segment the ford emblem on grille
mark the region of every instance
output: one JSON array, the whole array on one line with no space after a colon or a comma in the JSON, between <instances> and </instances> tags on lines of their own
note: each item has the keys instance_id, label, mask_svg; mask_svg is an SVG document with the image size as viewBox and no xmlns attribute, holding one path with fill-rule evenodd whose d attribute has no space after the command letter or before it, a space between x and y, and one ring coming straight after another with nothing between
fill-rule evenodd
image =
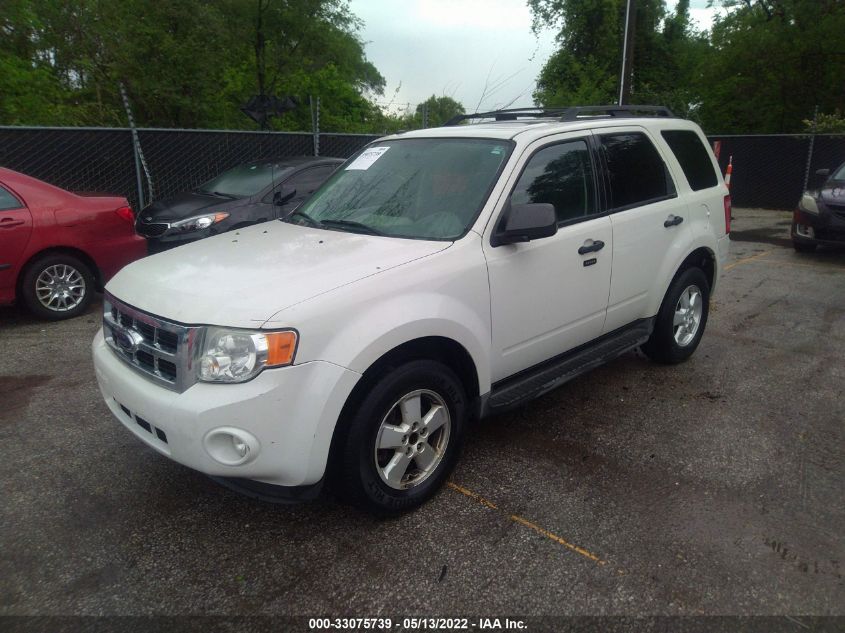
<instances>
[{"instance_id":1,"label":"ford emblem on grille","mask_svg":"<svg viewBox=\"0 0 845 633\"><path fill-rule=\"evenodd\" d=\"M137 351L139 346L144 340L142 336L137 332L128 330L123 328L113 327L112 332L113 341L120 350L127 354L133 354Z\"/></svg>"}]
</instances>

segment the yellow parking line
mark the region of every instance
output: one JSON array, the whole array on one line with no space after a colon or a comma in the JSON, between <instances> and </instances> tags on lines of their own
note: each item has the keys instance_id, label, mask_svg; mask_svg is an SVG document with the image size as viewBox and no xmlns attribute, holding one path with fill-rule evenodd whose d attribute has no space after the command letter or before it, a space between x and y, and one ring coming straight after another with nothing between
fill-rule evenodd
<instances>
[{"instance_id":1,"label":"yellow parking line","mask_svg":"<svg viewBox=\"0 0 845 633\"><path fill-rule=\"evenodd\" d=\"M749 257L743 258L729 264L724 267L724 271L726 272L739 265L747 263L764 257L772 253L774 251L770 250Z\"/></svg>"},{"instance_id":2,"label":"yellow parking line","mask_svg":"<svg viewBox=\"0 0 845 633\"><path fill-rule=\"evenodd\" d=\"M503 512L512 521L522 525L555 542L601 565L607 563L585 549L571 543L559 536L549 531L518 515L506 513L493 503L474 492L452 482L446 484L451 488L467 497L472 499L493 510Z\"/></svg>"}]
</instances>

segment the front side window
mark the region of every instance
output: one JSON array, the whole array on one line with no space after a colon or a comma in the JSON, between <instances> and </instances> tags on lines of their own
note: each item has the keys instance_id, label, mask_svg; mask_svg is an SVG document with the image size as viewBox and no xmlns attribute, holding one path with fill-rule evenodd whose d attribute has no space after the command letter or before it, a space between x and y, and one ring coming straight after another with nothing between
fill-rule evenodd
<instances>
[{"instance_id":1,"label":"front side window","mask_svg":"<svg viewBox=\"0 0 845 633\"><path fill-rule=\"evenodd\" d=\"M334 173L324 186L286 221L328 228L419 239L447 240L461 237L475 220L512 148L511 141L488 139L458 139L431 138L382 141L376 146L367 147L339 170Z\"/></svg>"},{"instance_id":2,"label":"front side window","mask_svg":"<svg viewBox=\"0 0 845 633\"><path fill-rule=\"evenodd\" d=\"M610 188L610 206L615 209L629 208L672 197L677 193L666 166L657 150L645 134L637 132L629 133L603 135L599 137L607 168Z\"/></svg>"},{"instance_id":3,"label":"front side window","mask_svg":"<svg viewBox=\"0 0 845 633\"><path fill-rule=\"evenodd\" d=\"M12 193L2 186L0 186L0 211L22 208L22 206L20 202Z\"/></svg>"},{"instance_id":4,"label":"front side window","mask_svg":"<svg viewBox=\"0 0 845 633\"><path fill-rule=\"evenodd\" d=\"M532 156L523 171L511 195L511 204L548 203L554 205L558 223L563 223L596 213L593 166L588 146L585 140L578 140L558 144L541 149Z\"/></svg>"},{"instance_id":5,"label":"front side window","mask_svg":"<svg viewBox=\"0 0 845 633\"><path fill-rule=\"evenodd\" d=\"M708 152L697 134L690 130L663 130L661 133L678 161L692 190L696 191L716 186L718 179Z\"/></svg>"}]
</instances>

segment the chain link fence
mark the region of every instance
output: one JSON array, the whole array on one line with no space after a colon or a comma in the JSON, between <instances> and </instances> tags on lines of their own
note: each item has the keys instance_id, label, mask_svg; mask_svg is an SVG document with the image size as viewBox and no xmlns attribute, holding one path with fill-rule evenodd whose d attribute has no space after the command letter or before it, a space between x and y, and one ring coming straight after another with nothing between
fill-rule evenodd
<instances>
[{"instance_id":1,"label":"chain link fence","mask_svg":"<svg viewBox=\"0 0 845 633\"><path fill-rule=\"evenodd\" d=\"M142 198L146 203L192 189L222 172L239 164L255 160L314 155L314 135L310 133L156 129L137 129L149 177L139 164L136 168L135 152L130 128L33 128L0 126L0 166L22 172L71 191L97 191L124 195L137 210ZM320 155L346 158L379 136L366 135L320 134Z\"/></svg>"},{"instance_id":2,"label":"chain link fence","mask_svg":"<svg viewBox=\"0 0 845 633\"><path fill-rule=\"evenodd\" d=\"M311 133L155 129L137 129L149 175L137 164L130 128L48 128L0 127L0 165L22 172L72 191L100 191L125 195L136 210L142 198L147 203L193 188L229 168L253 160L313 155L317 140L320 155L346 158L379 136L320 133L318 139ZM820 135L780 135L710 136L708 140L720 143L719 160L723 174L731 157L733 168L731 188L734 206L791 209L799 200L807 173L810 187L819 185L816 169L832 169L845 160L845 135Z\"/></svg>"},{"instance_id":3,"label":"chain link fence","mask_svg":"<svg viewBox=\"0 0 845 633\"><path fill-rule=\"evenodd\" d=\"M733 206L779 209L794 209L806 184L807 188L817 187L823 179L814 175L817 169L834 169L845 161L845 135L820 134L816 135L774 135L710 136L709 141L720 143L719 162L723 175L732 157L732 175L731 190Z\"/></svg>"}]
</instances>

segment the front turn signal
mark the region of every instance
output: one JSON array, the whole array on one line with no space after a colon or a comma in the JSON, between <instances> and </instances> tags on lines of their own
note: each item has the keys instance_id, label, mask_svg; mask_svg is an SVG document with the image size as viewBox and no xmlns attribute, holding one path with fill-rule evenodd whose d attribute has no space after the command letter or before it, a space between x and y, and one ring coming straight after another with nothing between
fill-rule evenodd
<instances>
[{"instance_id":1,"label":"front turn signal","mask_svg":"<svg viewBox=\"0 0 845 633\"><path fill-rule=\"evenodd\" d=\"M293 362L297 344L297 333L293 331L270 332L264 334L268 346L266 367L274 367L288 365Z\"/></svg>"}]
</instances>

